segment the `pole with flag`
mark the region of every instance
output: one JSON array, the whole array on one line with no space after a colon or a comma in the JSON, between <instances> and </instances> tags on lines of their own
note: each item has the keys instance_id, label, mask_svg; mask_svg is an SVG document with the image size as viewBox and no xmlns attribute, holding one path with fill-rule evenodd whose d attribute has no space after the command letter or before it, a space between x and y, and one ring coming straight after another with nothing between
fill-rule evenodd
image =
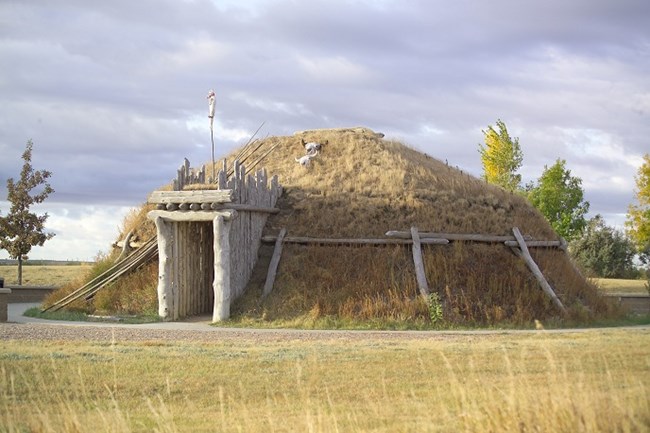
<instances>
[{"instance_id":1,"label":"pole with flag","mask_svg":"<svg viewBox=\"0 0 650 433\"><path fill-rule=\"evenodd\" d=\"M213 125L215 109L216 97L215 91L211 89L209 92L207 97L209 105L209 114L208 116L210 120L210 132L212 148L212 182L216 182L215 169L215 153L214 144Z\"/></svg>"}]
</instances>

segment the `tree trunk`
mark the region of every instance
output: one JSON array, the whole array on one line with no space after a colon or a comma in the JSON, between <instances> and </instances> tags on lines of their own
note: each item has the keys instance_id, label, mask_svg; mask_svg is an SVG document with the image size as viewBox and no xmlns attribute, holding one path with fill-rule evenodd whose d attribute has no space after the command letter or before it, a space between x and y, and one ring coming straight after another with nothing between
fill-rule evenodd
<instances>
[{"instance_id":1,"label":"tree trunk","mask_svg":"<svg viewBox=\"0 0 650 433\"><path fill-rule=\"evenodd\" d=\"M22 268L22 261L23 261L21 256L19 256L18 259L18 285L21 286L22 286L22 273L23 275Z\"/></svg>"}]
</instances>

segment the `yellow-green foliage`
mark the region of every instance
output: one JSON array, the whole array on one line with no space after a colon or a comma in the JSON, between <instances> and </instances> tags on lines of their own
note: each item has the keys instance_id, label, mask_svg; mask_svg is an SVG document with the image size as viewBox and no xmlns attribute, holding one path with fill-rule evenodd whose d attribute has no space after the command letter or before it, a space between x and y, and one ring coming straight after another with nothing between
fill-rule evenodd
<instances>
[{"instance_id":1,"label":"yellow-green foliage","mask_svg":"<svg viewBox=\"0 0 650 433\"><path fill-rule=\"evenodd\" d=\"M640 433L650 431L650 371L648 367L650 332L639 329L596 331L557 334L544 332L491 335L453 334L442 335L350 334L311 337L299 340L291 334L260 337L253 334L222 335L217 342L155 340L138 343L120 341L118 330L112 341L0 341L0 432L196 432L200 431L237 432L487 432L621 432Z\"/></svg>"},{"instance_id":2,"label":"yellow-green foliage","mask_svg":"<svg viewBox=\"0 0 650 433\"><path fill-rule=\"evenodd\" d=\"M487 182L501 186L510 191L515 191L520 187L521 175L516 173L521 166L523 160L523 156L518 142L518 138L513 139L510 137L504 122L500 120L497 121L498 132L490 125L486 131L483 131L485 140L485 146L479 145L479 151L484 171L484 177Z\"/></svg>"},{"instance_id":3,"label":"yellow-green foliage","mask_svg":"<svg viewBox=\"0 0 650 433\"><path fill-rule=\"evenodd\" d=\"M626 224L627 228L627 233L634 242L640 252L645 252L645 254L650 254L650 154L645 154L643 158L643 163L639 168L635 177L636 187L635 193L636 195L636 203L629 206Z\"/></svg>"}]
</instances>

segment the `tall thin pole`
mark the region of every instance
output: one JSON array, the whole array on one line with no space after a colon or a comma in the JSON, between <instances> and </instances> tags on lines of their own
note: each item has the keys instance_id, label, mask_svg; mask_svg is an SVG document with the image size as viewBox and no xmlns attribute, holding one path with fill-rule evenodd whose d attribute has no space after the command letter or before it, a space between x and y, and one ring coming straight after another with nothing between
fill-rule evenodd
<instances>
[{"instance_id":1,"label":"tall thin pole","mask_svg":"<svg viewBox=\"0 0 650 433\"><path fill-rule=\"evenodd\" d=\"M214 144L213 125L215 109L216 97L215 91L211 89L208 94L207 98L209 103L209 114L208 116L210 120L210 133L212 149L211 155L212 157L212 182L216 182L215 167L215 153Z\"/></svg>"}]
</instances>

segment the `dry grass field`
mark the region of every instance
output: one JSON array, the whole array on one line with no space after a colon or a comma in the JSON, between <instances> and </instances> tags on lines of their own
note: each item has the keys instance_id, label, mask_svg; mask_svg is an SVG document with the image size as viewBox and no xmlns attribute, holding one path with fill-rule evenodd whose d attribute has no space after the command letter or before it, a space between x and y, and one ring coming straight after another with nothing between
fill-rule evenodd
<instances>
[{"instance_id":1,"label":"dry grass field","mask_svg":"<svg viewBox=\"0 0 650 433\"><path fill-rule=\"evenodd\" d=\"M633 294L648 295L647 280L617 279L594 278L594 282L601 292L607 294L611 293L622 294Z\"/></svg>"},{"instance_id":2,"label":"dry grass field","mask_svg":"<svg viewBox=\"0 0 650 433\"><path fill-rule=\"evenodd\" d=\"M79 265L37 265L23 266L23 285L48 286L60 287L64 285L78 280L84 276L91 268L91 264L81 264ZM13 285L17 284L17 266L9 265L0 266L0 277L4 278L4 285Z\"/></svg>"},{"instance_id":3,"label":"dry grass field","mask_svg":"<svg viewBox=\"0 0 650 433\"><path fill-rule=\"evenodd\" d=\"M0 341L0 432L185 432L208 431L231 432L541 432L646 432L650 430L650 336L647 328L620 330L595 330L574 333L434 334L385 338L320 338L315 341L265 338L260 335L214 342L158 340L138 343L117 341Z\"/></svg>"}]
</instances>

